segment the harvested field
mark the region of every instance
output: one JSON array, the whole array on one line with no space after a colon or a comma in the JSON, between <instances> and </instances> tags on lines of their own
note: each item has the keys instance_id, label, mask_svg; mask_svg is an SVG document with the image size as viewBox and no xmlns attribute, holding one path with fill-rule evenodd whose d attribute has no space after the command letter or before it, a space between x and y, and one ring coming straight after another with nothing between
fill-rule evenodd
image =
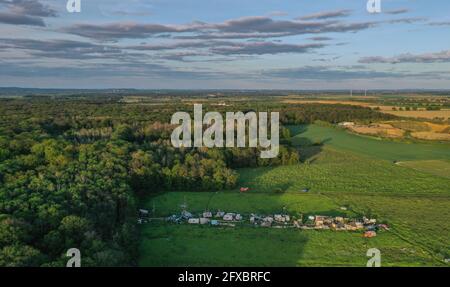
<instances>
[{"instance_id":1,"label":"harvested field","mask_svg":"<svg viewBox=\"0 0 450 287\"><path fill-rule=\"evenodd\" d=\"M450 110L430 111L425 110L411 111L397 111L381 109L381 112L390 114L401 117L424 118L427 119L441 118L448 119L450 118Z\"/></svg>"},{"instance_id":2,"label":"harvested field","mask_svg":"<svg viewBox=\"0 0 450 287\"><path fill-rule=\"evenodd\" d=\"M404 133L403 129L396 128L389 124L374 124L372 125L357 125L349 127L349 130L360 134L371 135L393 138L399 138L403 137Z\"/></svg>"},{"instance_id":3,"label":"harvested field","mask_svg":"<svg viewBox=\"0 0 450 287\"><path fill-rule=\"evenodd\" d=\"M429 140L433 140L450 141L450 133L444 133L426 132L415 132L411 133L412 136L419 139Z\"/></svg>"},{"instance_id":4,"label":"harvested field","mask_svg":"<svg viewBox=\"0 0 450 287\"><path fill-rule=\"evenodd\" d=\"M436 124L428 122L425 123L431 128L431 131L439 133L450 133L450 125L446 124Z\"/></svg>"},{"instance_id":5,"label":"harvested field","mask_svg":"<svg viewBox=\"0 0 450 287\"><path fill-rule=\"evenodd\" d=\"M426 132L431 131L431 128L427 123L414 121L393 121L389 123L395 127L404 130L412 132Z\"/></svg>"},{"instance_id":6,"label":"harvested field","mask_svg":"<svg viewBox=\"0 0 450 287\"><path fill-rule=\"evenodd\" d=\"M403 130L411 132L411 136L418 139L431 140L437 140L446 141L450 140L450 126L447 124L438 124L427 122L405 121L391 121L390 124L395 127Z\"/></svg>"}]
</instances>

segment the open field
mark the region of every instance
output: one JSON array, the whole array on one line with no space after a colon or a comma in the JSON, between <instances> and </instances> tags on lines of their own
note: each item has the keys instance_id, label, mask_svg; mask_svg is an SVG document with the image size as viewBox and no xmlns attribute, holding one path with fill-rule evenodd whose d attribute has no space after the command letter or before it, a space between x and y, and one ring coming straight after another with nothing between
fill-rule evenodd
<instances>
[{"instance_id":1,"label":"open field","mask_svg":"<svg viewBox=\"0 0 450 287\"><path fill-rule=\"evenodd\" d=\"M450 178L450 161L448 160L424 160L420 161L408 161L396 163L399 165L411 168L420 171L433 174L436 175L445 177Z\"/></svg>"},{"instance_id":2,"label":"open field","mask_svg":"<svg viewBox=\"0 0 450 287\"><path fill-rule=\"evenodd\" d=\"M240 171L240 184L252 187L254 191L271 193L280 187L286 192L297 192L304 187L309 187L312 193L318 192L325 193L337 193L346 192L376 195L380 194L396 194L400 193L404 195L416 194L429 195L448 195L450 187L447 179L429 176L429 174L420 172L385 161L375 160L367 158L354 156L346 156L346 152L334 158L343 162L333 162L319 158L311 164L270 168L261 168L256 171L252 169L244 169ZM324 152L323 156L328 156L329 152Z\"/></svg>"},{"instance_id":3,"label":"open field","mask_svg":"<svg viewBox=\"0 0 450 287\"><path fill-rule=\"evenodd\" d=\"M428 111L429 110L408 111L395 111L387 109L381 109L381 112L390 114L395 115L401 117L422 118L429 119L440 118L449 119L450 117L450 110Z\"/></svg>"},{"instance_id":4,"label":"open field","mask_svg":"<svg viewBox=\"0 0 450 287\"><path fill-rule=\"evenodd\" d=\"M391 138L402 138L404 135L405 131L401 129L393 127L392 125L388 124L373 124L369 125L356 125L348 127L352 132L355 132L359 134L371 135L384 137Z\"/></svg>"},{"instance_id":5,"label":"open field","mask_svg":"<svg viewBox=\"0 0 450 287\"><path fill-rule=\"evenodd\" d=\"M437 124L428 122L414 121L387 121L389 122L377 123L373 123L366 125L356 124L345 127L355 133L366 135L371 135L386 138L406 138L410 137L423 140L436 141L450 141L450 126L447 124Z\"/></svg>"},{"instance_id":6,"label":"open field","mask_svg":"<svg viewBox=\"0 0 450 287\"><path fill-rule=\"evenodd\" d=\"M291 127L292 134L294 134L293 143L299 145L303 145L308 143L321 143L341 150L345 150L371 156L375 158L390 160L416 160L439 159L450 159L450 145L438 143L412 143L388 141L378 140L368 137L351 134L339 129L314 125L299 126Z\"/></svg>"},{"instance_id":7,"label":"open field","mask_svg":"<svg viewBox=\"0 0 450 287\"><path fill-rule=\"evenodd\" d=\"M450 141L450 133L445 133L425 132L412 132L411 135L413 137L419 139L425 140L442 141Z\"/></svg>"},{"instance_id":8,"label":"open field","mask_svg":"<svg viewBox=\"0 0 450 287\"><path fill-rule=\"evenodd\" d=\"M253 191L247 194L239 194L238 192L196 193L173 192L164 194L148 201L147 208L151 208L154 200L158 215L179 211L179 204L186 201L190 210L202 211L208 208L234 211L243 213L256 212L280 212L284 205L289 213L301 212L315 214L335 215L343 212L337 208L342 205L349 206L348 217L359 212L370 212L382 220L386 220L393 229L388 232L383 232L373 240L362 239L361 233L347 232L282 230L247 227L231 229L217 229L205 226L170 225L154 223L145 226L142 233L141 256L140 264L144 266L308 266L326 266L330 265L363 266L366 260L365 251L373 246L382 250L384 266L393 266L442 265L441 259L448 255L448 228L450 196L442 194L430 195L431 199L417 188L417 195L407 196L403 194L397 196L387 192L381 193L348 192L337 187L331 191L319 194L314 186L310 194L299 194L292 190L280 195L269 193L259 193L259 186L255 186ZM264 170L258 169L252 172L260 177L267 187L267 180L275 180L266 174ZM273 171L283 184L282 175L286 171L277 169ZM252 182L243 174L242 182L252 186ZM415 182L408 183L402 183L406 189L414 186ZM442 180L441 188L445 189L449 180ZM359 183L368 180L372 182L374 178L360 178ZM273 182L271 187L280 186L280 182Z\"/></svg>"},{"instance_id":9,"label":"open field","mask_svg":"<svg viewBox=\"0 0 450 287\"><path fill-rule=\"evenodd\" d=\"M142 233L143 240L140 250L142 255L139 262L140 266L284 266L355 266L364 267L367 261L366 253L369 248L381 248L383 266L412 266L431 265L435 264L435 260L426 253L419 250L411 244L388 232L381 233L375 238L369 240L362 238L360 233L355 233L324 231L313 231L303 232L296 230L288 230L257 228L213 228L200 226L168 225L155 223L147 226Z\"/></svg>"},{"instance_id":10,"label":"open field","mask_svg":"<svg viewBox=\"0 0 450 287\"><path fill-rule=\"evenodd\" d=\"M370 209L373 214L382 218L389 222L393 228L392 232L402 239L413 244L417 248L427 252L435 258L440 260L450 257L450 224L448 223L450 219L450 203L449 188L447 187L445 196L410 195L406 196L401 193L401 189L397 194L385 195L368 195L345 193L335 194L336 199L340 201L349 202L357 209L365 210Z\"/></svg>"},{"instance_id":11,"label":"open field","mask_svg":"<svg viewBox=\"0 0 450 287\"><path fill-rule=\"evenodd\" d=\"M406 131L415 132L422 132L433 131L440 132L444 129L443 125L441 129L438 129L435 127L439 125L433 125L434 129L432 129L432 127L430 123L421 122L413 121L393 121L389 123L395 127Z\"/></svg>"},{"instance_id":12,"label":"open field","mask_svg":"<svg viewBox=\"0 0 450 287\"><path fill-rule=\"evenodd\" d=\"M160 222L153 222L143 226L139 265L146 266L364 266L367 259L365 252L373 246L381 250L383 266L442 266L446 264L443 260L450 257L450 210L450 179L406 166L393 164L392 159L412 160L430 158L450 158L449 149L446 145L427 145L390 142L349 134L342 130L313 125L308 127L291 127L296 134L294 143L298 145L308 163L296 165L239 170L239 186L250 186L250 191L241 195L237 190L212 192L172 192L159 194L147 200L144 207L151 209L155 206L156 216L166 216L180 211L180 203L186 202L189 210L197 213L206 210L221 210L244 213L278 213L284 209L291 214L314 214L356 216L371 215L391 225L391 231L379 233L377 237L370 239L363 238L360 232L342 232L287 229L270 229L241 226L234 228L215 228L207 226L170 225ZM316 140L325 141L323 146L300 146ZM304 187L311 188L309 193L299 192ZM347 206L347 211L340 210L340 206ZM310 141L303 141L306 136Z\"/></svg>"},{"instance_id":13,"label":"open field","mask_svg":"<svg viewBox=\"0 0 450 287\"><path fill-rule=\"evenodd\" d=\"M342 211L336 203L328 198L318 194L307 194L290 192L281 194L271 193L269 194L256 186L254 190L248 193L240 193L236 191L204 192L176 192L164 193L153 198L146 205L147 208L152 209L154 203L156 208L155 215L157 217L168 216L180 211L180 204L186 203L191 211L202 212L205 210L230 210L244 214L256 213L265 214L278 213L283 212L283 206L287 212L294 214L303 213L312 214L320 210L319 214L334 216L356 216L350 211ZM253 184L244 175L242 181L243 184ZM276 184L269 187L275 189ZM264 172L260 169L259 172Z\"/></svg>"}]
</instances>

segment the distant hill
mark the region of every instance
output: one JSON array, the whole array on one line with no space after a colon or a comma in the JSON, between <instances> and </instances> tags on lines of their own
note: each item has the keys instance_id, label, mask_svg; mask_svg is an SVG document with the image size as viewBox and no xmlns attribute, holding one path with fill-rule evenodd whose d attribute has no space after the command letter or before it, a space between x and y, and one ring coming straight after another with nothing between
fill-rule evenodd
<instances>
[{"instance_id":1,"label":"distant hill","mask_svg":"<svg viewBox=\"0 0 450 287\"><path fill-rule=\"evenodd\" d=\"M133 89L54 89L46 88L48 89L32 88L5 87L0 87L0 96L16 96L39 95L65 95L96 94L122 94L135 93L139 90Z\"/></svg>"},{"instance_id":2,"label":"distant hill","mask_svg":"<svg viewBox=\"0 0 450 287\"><path fill-rule=\"evenodd\" d=\"M188 90L178 89L91 89L71 89L37 88L4 87L0 87L0 97L48 96L76 96L91 95L110 96L114 95L123 96L129 95L150 96L154 95L165 96L205 96L209 97L232 96L286 96L291 95L314 96L323 95L344 96L349 96L350 90L281 90L259 89L247 89L243 90L237 89L192 89ZM413 90L370 90L370 93L380 96L418 94L442 96L450 96L450 90L431 90L427 89ZM353 95L364 93L364 90L359 90L353 89Z\"/></svg>"}]
</instances>

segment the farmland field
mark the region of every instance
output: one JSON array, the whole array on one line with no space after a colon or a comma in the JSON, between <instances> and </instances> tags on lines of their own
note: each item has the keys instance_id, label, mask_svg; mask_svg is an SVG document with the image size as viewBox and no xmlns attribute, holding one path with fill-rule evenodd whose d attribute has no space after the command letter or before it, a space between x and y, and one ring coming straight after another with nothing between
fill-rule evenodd
<instances>
[{"instance_id":1,"label":"farmland field","mask_svg":"<svg viewBox=\"0 0 450 287\"><path fill-rule=\"evenodd\" d=\"M386 113L402 117L420 118L433 119L437 117L438 118L450 119L450 110L429 111L425 110L415 111L403 111L383 110L384 109L380 110L384 113Z\"/></svg>"},{"instance_id":2,"label":"farmland field","mask_svg":"<svg viewBox=\"0 0 450 287\"><path fill-rule=\"evenodd\" d=\"M268 229L243 226L232 228L215 228L203 226L169 225L156 221L143 226L139 265L145 266L364 266L367 259L365 252L372 247L380 249L384 266L445 266L444 260L450 256L450 178L405 166L393 164L392 160L450 159L449 147L445 145L392 142L349 134L343 130L312 125L291 127L294 137L292 142L299 147L304 163L298 165L245 169L240 170L239 186L250 186L250 192L242 194L236 190L211 192L174 192L162 193L147 199L144 206L149 209L155 208L155 215L160 217L179 212L181 203L186 203L192 212L199 213L205 210L221 210L243 213L275 213L285 210L291 214L310 214L356 216L373 215L392 226L390 231L380 233L375 239L364 239L360 232L342 232L287 229ZM311 190L308 194L299 191L306 187ZM310 146L317 141L323 142L322 146ZM342 205L346 207L345 211L341 210Z\"/></svg>"},{"instance_id":3,"label":"farmland field","mask_svg":"<svg viewBox=\"0 0 450 287\"><path fill-rule=\"evenodd\" d=\"M450 159L450 144L430 143L412 143L377 140L367 137L346 133L339 129L314 125L304 125L291 127L292 134L296 136L293 137L293 143L299 145L304 145L308 143L324 143L329 146L339 149L354 152L371 156L375 158L390 160L414 160L437 159Z\"/></svg>"},{"instance_id":4,"label":"farmland field","mask_svg":"<svg viewBox=\"0 0 450 287\"><path fill-rule=\"evenodd\" d=\"M330 266L365 266L367 259L364 254L370 248L383 246L385 254L382 261L385 266L415 266L435 264L435 260L425 253L417 249L411 244L387 232L381 234L372 240L363 239L359 233L338 233L330 231L316 231L300 232L296 230L289 230L254 228L212 228L202 226L168 225L151 224L143 230L142 235L145 239L141 245L141 252L142 256L139 262L141 266Z\"/></svg>"},{"instance_id":5,"label":"farmland field","mask_svg":"<svg viewBox=\"0 0 450 287\"><path fill-rule=\"evenodd\" d=\"M400 162L398 163L399 165L407 167L428 173L449 178L450 178L450 161L446 160L423 160L421 161L410 161Z\"/></svg>"}]
</instances>

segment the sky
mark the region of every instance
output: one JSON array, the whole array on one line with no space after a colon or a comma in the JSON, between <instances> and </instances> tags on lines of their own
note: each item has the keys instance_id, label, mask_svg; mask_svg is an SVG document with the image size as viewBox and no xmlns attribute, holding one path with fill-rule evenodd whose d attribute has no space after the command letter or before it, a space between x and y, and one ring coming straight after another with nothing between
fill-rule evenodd
<instances>
[{"instance_id":1,"label":"sky","mask_svg":"<svg viewBox=\"0 0 450 287\"><path fill-rule=\"evenodd\" d=\"M450 0L381 0L381 13L369 13L366 8L367 0L127 0L81 0L81 13L69 13L66 8L67 0L0 0L0 87L56 88L125 88L148 89L412 89L450 89Z\"/></svg>"}]
</instances>

